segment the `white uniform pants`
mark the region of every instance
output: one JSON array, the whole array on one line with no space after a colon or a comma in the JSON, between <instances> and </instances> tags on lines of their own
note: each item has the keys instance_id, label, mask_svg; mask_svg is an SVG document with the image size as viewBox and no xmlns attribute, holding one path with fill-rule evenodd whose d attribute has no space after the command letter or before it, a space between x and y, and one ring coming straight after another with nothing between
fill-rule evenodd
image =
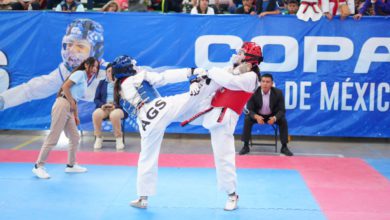
<instances>
[{"instance_id":1,"label":"white uniform pants","mask_svg":"<svg viewBox=\"0 0 390 220\"><path fill-rule=\"evenodd\" d=\"M140 196L151 196L156 194L156 190L158 170L158 158L163 137L167 126L173 122L181 122L188 119L198 112L207 108L211 102L209 98L210 94L216 90L214 87L210 86L207 89L203 88L198 96L191 97L188 93L172 96L162 98L163 101L167 103L165 107L161 111L162 117L156 116L155 120L149 121L151 123L146 126L146 131L143 130L140 120L138 120L141 136L141 150L138 163L137 176L137 194ZM227 128L231 135L219 135L223 132L219 129L227 129L222 127L212 131L212 140L222 140L219 145L215 144L214 155L216 155L217 172L221 178L218 178L222 184L221 188L226 191L230 191L234 192L236 184L235 181L236 177L235 172L234 156L235 154L233 133L229 131L234 131L236 120L232 128ZM143 107L142 111L144 115L138 117L147 121L147 112L154 106L152 105ZM229 182L229 187L225 187L225 183ZM229 142L228 146L224 146L227 141ZM226 177L226 180L221 180ZM158 108L154 107L154 110ZM203 105L207 103L208 105Z\"/></svg>"},{"instance_id":2,"label":"white uniform pants","mask_svg":"<svg viewBox=\"0 0 390 220\"><path fill-rule=\"evenodd\" d=\"M235 149L234 138L233 133L228 132L229 129L223 126L210 130L211 136L211 142L214 155L214 159L216 168L217 181L218 189L224 191L229 194L236 192L237 178L235 164Z\"/></svg>"},{"instance_id":3,"label":"white uniform pants","mask_svg":"<svg viewBox=\"0 0 390 220\"><path fill-rule=\"evenodd\" d=\"M159 114L163 114L162 117L155 117L156 121L152 121L150 125L146 126L146 131L142 131L142 125L139 124L141 133L141 151L139 156L137 172L137 194L140 196L151 196L156 194L156 190L158 170L158 159L161 145L165 131L168 125L175 121L178 121L184 110L188 101L188 94L182 94L163 98L162 99L166 104ZM152 130L148 130L149 126L153 125ZM142 108L149 108L147 105ZM147 112L148 112L148 109L143 109Z\"/></svg>"},{"instance_id":4,"label":"white uniform pants","mask_svg":"<svg viewBox=\"0 0 390 220\"><path fill-rule=\"evenodd\" d=\"M209 130L211 135L211 142L214 155L214 159L216 168L217 180L218 189L224 191L229 194L236 192L237 178L235 164L235 147L234 132L239 116L234 111L230 109L226 109L224 115L222 122L218 122L218 118L221 116L222 108L215 108L205 115L203 119L203 126Z\"/></svg>"}]
</instances>

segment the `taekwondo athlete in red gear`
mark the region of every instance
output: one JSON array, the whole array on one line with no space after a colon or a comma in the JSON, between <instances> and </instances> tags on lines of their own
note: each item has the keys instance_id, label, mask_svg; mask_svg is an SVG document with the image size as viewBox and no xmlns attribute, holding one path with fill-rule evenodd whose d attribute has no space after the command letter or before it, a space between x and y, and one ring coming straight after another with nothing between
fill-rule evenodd
<instances>
[{"instance_id":1,"label":"taekwondo athlete in red gear","mask_svg":"<svg viewBox=\"0 0 390 220\"><path fill-rule=\"evenodd\" d=\"M263 59L261 48L256 44L252 42L245 42L239 50L237 54L232 56L233 67L221 68L213 68L208 71L194 71L199 74L198 78L208 78L209 84L205 83L205 80L200 82L201 84L199 95L203 95L203 93L214 94L211 92L217 91L209 102L209 106L203 106L204 111L202 116L196 115L195 123L201 122L203 126L209 130L211 135L211 140L216 168L218 188L228 194L228 198L224 209L228 211L237 209L238 196L236 192L237 188L237 181L235 163L235 157L234 132L236 125L245 105L258 86L258 82L260 75L259 67L258 66ZM181 124L184 125L192 119Z\"/></svg>"}]
</instances>

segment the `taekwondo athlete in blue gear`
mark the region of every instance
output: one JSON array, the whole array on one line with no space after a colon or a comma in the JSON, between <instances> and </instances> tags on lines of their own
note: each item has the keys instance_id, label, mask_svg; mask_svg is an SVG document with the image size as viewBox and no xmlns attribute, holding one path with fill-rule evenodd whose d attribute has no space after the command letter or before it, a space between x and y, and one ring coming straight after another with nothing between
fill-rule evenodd
<instances>
[{"instance_id":1,"label":"taekwondo athlete in blue gear","mask_svg":"<svg viewBox=\"0 0 390 220\"><path fill-rule=\"evenodd\" d=\"M120 92L122 100L122 106L128 113L137 115L137 122L141 137L141 150L138 163L137 178L137 192L139 199L132 201L130 205L140 208L147 208L147 197L156 194L158 162L159 153L165 130L172 122L179 122L192 116L197 110L192 110L200 101L202 95L194 96L189 95L194 90L199 90L198 85L192 87L189 92L167 97L161 97L156 89L157 87L172 83L187 81L192 72L191 68L168 70L161 73L149 72L139 69L136 65L135 60L128 56L120 56L112 63L114 76L117 80L116 88L120 87Z\"/></svg>"},{"instance_id":2,"label":"taekwondo athlete in blue gear","mask_svg":"<svg viewBox=\"0 0 390 220\"><path fill-rule=\"evenodd\" d=\"M113 64L114 75L121 84L121 97L128 102L126 110L137 115L137 121L141 136L141 151L138 163L137 180L137 192L139 199L132 201L130 205L140 208L147 208L147 197L156 194L158 157L165 129L171 122L180 122L203 110L213 107L210 112L190 123L200 124L209 129L212 135L212 143L216 158L218 184L219 188L230 194L224 210L234 210L237 206L237 195L233 194L236 190L236 177L234 159L235 154L233 132L239 115L230 109L224 111L225 115L220 122L218 121L222 107L215 107L211 105L215 92L226 88L239 91L253 92L257 86L257 73L250 70L248 62L243 62L235 68L229 67L225 69L213 68L209 72L197 68L193 72L187 69L165 71L161 74L139 70L135 65L135 61L127 56L121 56L116 59ZM206 75L211 80L192 80L189 92L169 97L162 97L158 95L144 96L139 88L146 80L148 91L154 91L156 87L163 85L187 80L187 77L191 77L192 73L199 76ZM219 146L225 142L224 137L229 141L229 147ZM252 67L257 67L258 62ZM152 92L146 94L157 94ZM216 144L217 140L221 143Z\"/></svg>"},{"instance_id":3,"label":"taekwondo athlete in blue gear","mask_svg":"<svg viewBox=\"0 0 390 220\"><path fill-rule=\"evenodd\" d=\"M65 36L63 37L61 50L61 54L63 62L59 64L59 66L49 74L36 77L27 82L7 90L0 94L0 110L4 110L34 100L46 98L54 94L58 91L65 80L69 75L71 71L87 58L91 56L97 58L102 63L101 57L102 58L104 47L103 27L98 23L89 19L77 19L68 25ZM100 80L105 78L104 66L96 76L92 77L88 82L88 86L85 95L82 100L89 102L93 102L96 88Z\"/></svg>"}]
</instances>

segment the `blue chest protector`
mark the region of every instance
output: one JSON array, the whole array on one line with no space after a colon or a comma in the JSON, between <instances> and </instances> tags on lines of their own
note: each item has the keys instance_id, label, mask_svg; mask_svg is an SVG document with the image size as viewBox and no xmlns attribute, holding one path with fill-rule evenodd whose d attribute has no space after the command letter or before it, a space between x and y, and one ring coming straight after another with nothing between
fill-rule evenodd
<instances>
[{"instance_id":1,"label":"blue chest protector","mask_svg":"<svg viewBox=\"0 0 390 220\"><path fill-rule=\"evenodd\" d=\"M160 97L160 95L158 91L147 81L143 80L140 86L140 87L137 88L138 93L141 97L141 98L144 103L148 103L154 100L155 99Z\"/></svg>"},{"instance_id":2,"label":"blue chest protector","mask_svg":"<svg viewBox=\"0 0 390 220\"><path fill-rule=\"evenodd\" d=\"M161 97L159 93L149 82L144 80L139 87L136 88L140 99L137 103L131 103L126 100L122 99L120 100L120 104L125 111L129 114L137 114L139 109L145 104L149 103L156 99L157 98Z\"/></svg>"}]
</instances>

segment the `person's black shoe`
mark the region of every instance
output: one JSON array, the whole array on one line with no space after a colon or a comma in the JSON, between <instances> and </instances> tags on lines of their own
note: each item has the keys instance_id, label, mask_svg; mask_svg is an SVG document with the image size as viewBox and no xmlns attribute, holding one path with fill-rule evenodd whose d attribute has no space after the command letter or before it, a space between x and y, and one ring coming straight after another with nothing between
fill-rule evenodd
<instances>
[{"instance_id":1,"label":"person's black shoe","mask_svg":"<svg viewBox=\"0 0 390 220\"><path fill-rule=\"evenodd\" d=\"M287 156L293 156L293 153L289 150L287 146L283 147L282 146L280 153L281 153Z\"/></svg>"},{"instance_id":2,"label":"person's black shoe","mask_svg":"<svg viewBox=\"0 0 390 220\"><path fill-rule=\"evenodd\" d=\"M239 151L239 155L243 155L249 153L250 151L249 146L243 146L243 148Z\"/></svg>"}]
</instances>

